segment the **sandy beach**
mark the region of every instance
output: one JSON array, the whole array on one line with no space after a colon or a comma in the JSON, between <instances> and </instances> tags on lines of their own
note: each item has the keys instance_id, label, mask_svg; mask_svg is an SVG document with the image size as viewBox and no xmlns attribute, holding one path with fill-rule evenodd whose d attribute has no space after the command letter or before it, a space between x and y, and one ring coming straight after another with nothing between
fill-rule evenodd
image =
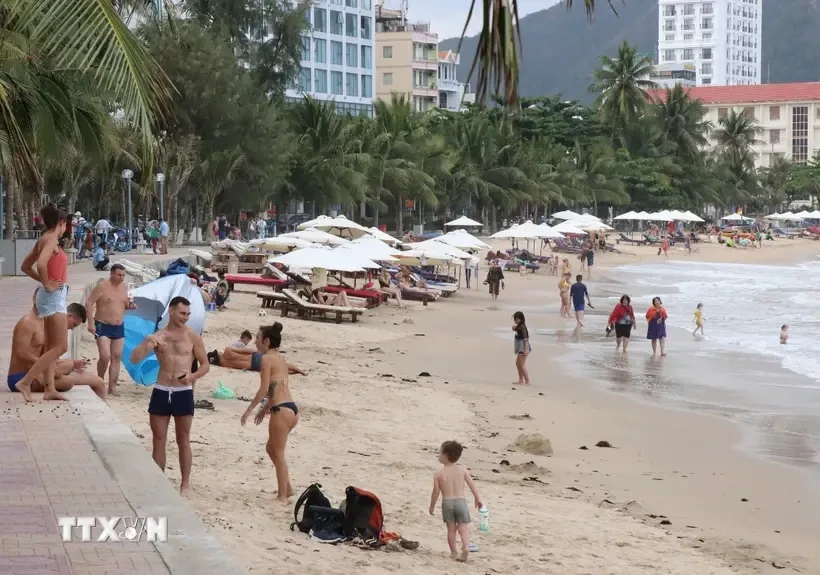
<instances>
[{"instance_id":1,"label":"sandy beach","mask_svg":"<svg viewBox=\"0 0 820 575\"><path fill-rule=\"evenodd\" d=\"M302 417L290 440L287 456L297 494L317 480L335 505L349 484L374 492L382 500L386 529L421 543L417 551L363 551L353 547L324 545L289 529L294 509L274 503L275 475L264 450L267 427L240 427L239 418L247 404L241 400L217 400L209 397L219 381L248 399L258 390L258 374L215 368L196 387L197 397L212 400L215 411L198 410L193 427L192 503L203 521L212 527L251 572L362 573L437 573L698 574L820 572L817 469L774 463L744 448L744 430L723 413L702 413L620 392L636 384L627 369L624 381L599 384L600 358L639 365L660 386L695 380L714 367L689 360L683 345L660 364L650 364L647 342L636 336L627 359L617 359L599 329L610 309L601 296L617 280L617 265L657 262L657 248L617 246L630 253L598 256L589 287L596 309L584 334L573 333L574 322L558 317L557 278L543 270L525 277L510 273L498 302L492 302L483 286L425 306L411 302L406 309L384 306L366 313L360 324L335 324L279 318L278 312L259 319L257 299L251 294L234 293L228 310L209 314L204 336L209 350L230 346L242 330L279 320L284 324L282 348L289 361L310 370L307 377L293 376L291 386ZM441 516L426 513L439 444L452 438L466 445L462 462L471 469L491 516L488 535L472 530L481 548L466 566L450 561ZM817 256L820 244L803 240L779 240L759 250L738 250L703 243L692 256L671 249L670 258L705 261L789 264ZM108 399L111 407L151 451L147 407L150 390L122 380L121 396ZM512 387L515 374L510 316L519 308L526 313L531 332L538 332L529 361L532 387ZM531 455L512 447L518 435L536 433L550 439L554 453L551 457ZM721 368L729 375L750 369L750 359L727 353ZM753 368L772 377L788 377L777 364L760 360ZM175 446L169 439L168 480L178 482ZM82 356L96 358L94 342L84 333ZM615 448L594 447L602 439Z\"/></svg>"}]
</instances>

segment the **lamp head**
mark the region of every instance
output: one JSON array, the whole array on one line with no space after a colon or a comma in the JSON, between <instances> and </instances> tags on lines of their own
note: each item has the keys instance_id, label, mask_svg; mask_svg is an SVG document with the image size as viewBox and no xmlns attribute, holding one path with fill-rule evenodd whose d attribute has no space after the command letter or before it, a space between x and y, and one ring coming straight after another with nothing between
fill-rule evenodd
<instances>
[{"instance_id":1,"label":"lamp head","mask_svg":"<svg viewBox=\"0 0 820 575\"><path fill-rule=\"evenodd\" d=\"M128 180L132 179L133 177L133 171L129 169L124 169L121 174L123 179Z\"/></svg>"},{"instance_id":2,"label":"lamp head","mask_svg":"<svg viewBox=\"0 0 820 575\"><path fill-rule=\"evenodd\" d=\"M159 183L161 183L165 181L165 175L161 172L156 174L156 181Z\"/></svg>"}]
</instances>

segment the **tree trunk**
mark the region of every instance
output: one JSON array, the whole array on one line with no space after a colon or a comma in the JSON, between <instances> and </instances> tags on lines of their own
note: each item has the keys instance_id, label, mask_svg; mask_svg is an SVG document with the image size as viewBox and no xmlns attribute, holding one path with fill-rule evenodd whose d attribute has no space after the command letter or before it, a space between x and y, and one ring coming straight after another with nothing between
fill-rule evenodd
<instances>
[{"instance_id":1,"label":"tree trunk","mask_svg":"<svg viewBox=\"0 0 820 575\"><path fill-rule=\"evenodd\" d=\"M396 222L397 228L397 236L402 237L404 233L403 214L403 198L400 194L398 195L397 206Z\"/></svg>"},{"instance_id":2,"label":"tree trunk","mask_svg":"<svg viewBox=\"0 0 820 575\"><path fill-rule=\"evenodd\" d=\"M24 225L26 229L30 230L34 228L35 217L37 216L39 210L37 208L37 201L32 198L27 201L27 220Z\"/></svg>"},{"instance_id":3,"label":"tree trunk","mask_svg":"<svg viewBox=\"0 0 820 575\"><path fill-rule=\"evenodd\" d=\"M177 245L176 240L178 236L178 205L177 196L175 195L173 199L170 207L169 222L170 234L174 241L175 245Z\"/></svg>"},{"instance_id":4,"label":"tree trunk","mask_svg":"<svg viewBox=\"0 0 820 575\"><path fill-rule=\"evenodd\" d=\"M8 175L4 176L4 181L6 197L4 208L5 212L4 217L5 235L5 239L10 239L13 237L13 233L15 226L15 220L16 184L16 179L12 172Z\"/></svg>"}]
</instances>

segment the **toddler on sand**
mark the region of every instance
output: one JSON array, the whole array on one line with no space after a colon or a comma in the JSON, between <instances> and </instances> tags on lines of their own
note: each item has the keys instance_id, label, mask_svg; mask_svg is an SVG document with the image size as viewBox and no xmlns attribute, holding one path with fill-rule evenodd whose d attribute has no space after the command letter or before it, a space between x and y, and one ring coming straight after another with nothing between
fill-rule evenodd
<instances>
[{"instance_id":1,"label":"toddler on sand","mask_svg":"<svg viewBox=\"0 0 820 575\"><path fill-rule=\"evenodd\" d=\"M435 507L440 494L442 498L441 510L443 519L447 527L447 536L452 558L462 562L467 562L469 541L468 525L470 521L469 507L465 498L464 489L465 483L473 494L476 508L480 509L482 505L478 493L471 476L467 469L457 463L463 451L463 447L455 441L446 441L440 446L439 461L444 466L434 474L434 482L429 511L431 516L435 514ZM461 555L457 554L456 537L457 532L460 537L462 545Z\"/></svg>"}]
</instances>

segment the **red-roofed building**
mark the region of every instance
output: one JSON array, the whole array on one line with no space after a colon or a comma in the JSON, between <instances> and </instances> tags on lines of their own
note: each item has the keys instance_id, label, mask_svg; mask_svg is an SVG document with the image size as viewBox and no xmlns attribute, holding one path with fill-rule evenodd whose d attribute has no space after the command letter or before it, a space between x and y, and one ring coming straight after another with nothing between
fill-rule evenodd
<instances>
[{"instance_id":1,"label":"red-roofed building","mask_svg":"<svg viewBox=\"0 0 820 575\"><path fill-rule=\"evenodd\" d=\"M757 167L770 166L775 158L787 158L798 163L804 163L820 150L820 82L805 83L745 85L729 86L701 86L685 89L689 96L702 101L708 111L706 118L717 128L720 118L727 116L730 110L742 111L755 118L761 130L757 138L761 141L754 146L757 157ZM662 100L665 96L665 90L652 90L649 97L655 100Z\"/></svg>"}]
</instances>

